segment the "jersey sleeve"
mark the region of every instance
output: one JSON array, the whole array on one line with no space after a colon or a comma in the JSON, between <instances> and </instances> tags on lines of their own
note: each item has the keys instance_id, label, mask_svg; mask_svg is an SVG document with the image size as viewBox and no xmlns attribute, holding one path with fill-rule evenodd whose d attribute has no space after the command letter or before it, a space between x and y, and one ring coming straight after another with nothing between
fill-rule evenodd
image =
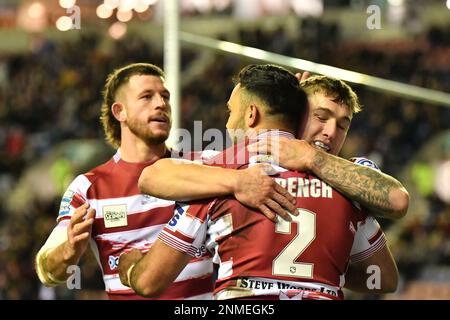
<instances>
[{"instance_id":1,"label":"jersey sleeve","mask_svg":"<svg viewBox=\"0 0 450 320\"><path fill-rule=\"evenodd\" d=\"M68 187L63 196L61 200L57 222L59 223L63 220L70 219L74 213L76 209L87 201L86 193L91 184L91 183L85 175L78 175L72 182Z\"/></svg>"},{"instance_id":2,"label":"jersey sleeve","mask_svg":"<svg viewBox=\"0 0 450 320\"><path fill-rule=\"evenodd\" d=\"M197 151L184 153L181 155L177 154L176 155L171 157L174 158L180 161L193 162L202 164L206 163L221 153L220 151L213 150L207 149L209 150Z\"/></svg>"},{"instance_id":3,"label":"jersey sleeve","mask_svg":"<svg viewBox=\"0 0 450 320\"><path fill-rule=\"evenodd\" d=\"M197 160L198 162L205 163L209 161L221 153L221 152L214 150L204 150L200 153L200 157Z\"/></svg>"},{"instance_id":4,"label":"jersey sleeve","mask_svg":"<svg viewBox=\"0 0 450 320\"><path fill-rule=\"evenodd\" d=\"M350 255L350 262L354 263L362 261L370 257L386 245L386 239L384 233L381 228L376 219L371 216L367 216L365 220L358 222L358 224L353 244Z\"/></svg>"},{"instance_id":5,"label":"jersey sleeve","mask_svg":"<svg viewBox=\"0 0 450 320\"><path fill-rule=\"evenodd\" d=\"M173 217L166 225L158 237L164 243L179 251L190 255L194 257L202 257L206 252L205 242L207 234L207 229L210 216L209 212L214 205L215 201L204 201L194 201L187 203L176 203Z\"/></svg>"}]
</instances>

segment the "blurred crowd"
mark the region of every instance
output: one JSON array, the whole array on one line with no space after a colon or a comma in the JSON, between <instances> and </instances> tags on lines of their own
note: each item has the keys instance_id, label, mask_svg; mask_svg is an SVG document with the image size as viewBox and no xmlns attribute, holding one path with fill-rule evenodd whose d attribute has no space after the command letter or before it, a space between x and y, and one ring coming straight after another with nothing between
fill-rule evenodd
<instances>
[{"instance_id":1,"label":"blurred crowd","mask_svg":"<svg viewBox=\"0 0 450 320\"><path fill-rule=\"evenodd\" d=\"M93 257L84 260L82 267L82 290L46 289L39 284L33 269L34 256L55 224L62 188L53 199L35 199L24 206L28 209L19 212L10 210L8 202L11 192L25 172L60 143L68 139L103 139L103 133L98 120L102 88L106 75L115 68L131 62L145 61L163 66L163 50L136 36L130 35L114 43L106 50L101 46L99 35L83 35L78 40L53 42L44 38L35 38L31 52L0 56L0 299L102 298L102 280ZM424 201L416 208L411 208L410 216L391 242L404 283L421 277L430 280L430 265L434 267L450 265L450 216L449 181L438 177L450 177L450 143L448 136L436 151L417 160L417 152L439 134L450 129L450 109L394 97L359 86L354 87L365 109L355 117L342 154L344 157L365 156L377 162L383 171L409 183L407 187L418 191L413 194ZM351 42L342 40L338 24L326 24L314 19L304 19L298 33L290 35L282 27L269 31L258 29L242 29L238 35L221 35L223 39L291 56L443 91L450 92L450 27L431 28L415 39L369 44ZM242 66L251 62L224 55L215 55L212 63L206 62L201 72L183 86L181 104L182 126L193 131L193 121L202 120L203 131L209 128L224 128L227 116L225 103L232 88L231 78ZM182 49L182 64L184 71L200 57L200 51ZM397 223L380 221L386 230ZM42 184L56 182L42 180Z\"/></svg>"}]
</instances>

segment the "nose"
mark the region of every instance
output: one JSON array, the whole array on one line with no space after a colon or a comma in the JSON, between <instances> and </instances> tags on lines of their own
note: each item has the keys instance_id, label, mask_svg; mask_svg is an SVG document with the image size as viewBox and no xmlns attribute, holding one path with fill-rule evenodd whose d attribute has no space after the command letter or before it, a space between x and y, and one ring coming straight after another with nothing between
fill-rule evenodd
<instances>
[{"instance_id":1,"label":"nose","mask_svg":"<svg viewBox=\"0 0 450 320\"><path fill-rule=\"evenodd\" d=\"M169 108L169 104L166 100L161 94L157 93L154 95L155 109L163 109L165 110Z\"/></svg>"},{"instance_id":2,"label":"nose","mask_svg":"<svg viewBox=\"0 0 450 320\"><path fill-rule=\"evenodd\" d=\"M336 121L332 120L328 120L324 125L322 131L322 135L328 138L330 141L334 139L336 135L337 129L337 125Z\"/></svg>"}]
</instances>

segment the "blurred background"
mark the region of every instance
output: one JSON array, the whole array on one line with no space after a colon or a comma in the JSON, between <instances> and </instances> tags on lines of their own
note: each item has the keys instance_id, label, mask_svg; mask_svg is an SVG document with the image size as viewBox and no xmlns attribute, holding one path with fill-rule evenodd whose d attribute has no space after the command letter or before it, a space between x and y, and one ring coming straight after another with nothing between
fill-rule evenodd
<instances>
[{"instance_id":1,"label":"blurred background","mask_svg":"<svg viewBox=\"0 0 450 320\"><path fill-rule=\"evenodd\" d=\"M127 63L144 61L163 66L164 56L163 38L164 0L0 0L0 299L104 299L103 282L93 255L88 255L82 262L82 290L54 289L41 286L33 269L33 258L55 224L61 197L68 184L77 175L107 160L114 153L105 143L99 120L102 87L108 72ZM450 0L180 0L180 30L193 33L402 82L450 93ZM383 171L399 179L409 189L411 200L408 215L400 221L379 220L386 232L400 270L401 282L397 293L379 297L346 293L349 299L450 299L450 107L400 98L359 85L352 85L364 106L364 111L355 117L341 156L364 156L376 161ZM193 46L181 45L180 127L193 131L194 120L203 120L203 129L224 128L226 121L225 103L232 88L231 77L243 66L253 61ZM379 6L381 15L380 28L368 28L369 5Z\"/></svg>"}]
</instances>

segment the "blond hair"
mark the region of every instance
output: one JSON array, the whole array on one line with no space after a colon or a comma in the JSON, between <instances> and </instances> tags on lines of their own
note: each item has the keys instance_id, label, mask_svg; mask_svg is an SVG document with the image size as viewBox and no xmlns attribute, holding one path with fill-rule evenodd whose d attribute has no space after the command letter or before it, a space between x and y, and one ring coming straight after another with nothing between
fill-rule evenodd
<instances>
[{"instance_id":1,"label":"blond hair","mask_svg":"<svg viewBox=\"0 0 450 320\"><path fill-rule=\"evenodd\" d=\"M310 95L317 93L321 93L333 98L333 101L340 104L344 104L349 107L353 115L361 111L362 107L356 94L348 84L343 81L339 79L334 78L325 76L313 76L300 83L300 85L307 94Z\"/></svg>"}]
</instances>

